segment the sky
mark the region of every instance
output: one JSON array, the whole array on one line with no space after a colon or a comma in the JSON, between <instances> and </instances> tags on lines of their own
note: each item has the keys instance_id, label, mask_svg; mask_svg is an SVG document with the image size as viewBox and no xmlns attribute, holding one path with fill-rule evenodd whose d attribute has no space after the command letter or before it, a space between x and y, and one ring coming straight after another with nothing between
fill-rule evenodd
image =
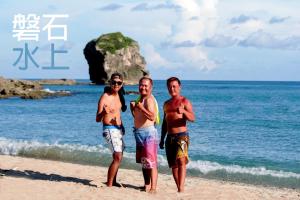
<instances>
[{"instance_id":1,"label":"sky","mask_svg":"<svg viewBox=\"0 0 300 200\"><path fill-rule=\"evenodd\" d=\"M30 0L24 1L1 0L0 17L0 35L2 47L0 51L0 75L9 78L58 78L89 79L88 66L83 54L83 49L88 42L104 34L118 31L135 40L139 43L141 53L145 58L148 69L152 78L162 80L174 75L186 80L237 80L282 81L300 81L300 17L299 13L300 1L296 0L202 0L145 1L127 0L120 1L106 0L65 1L51 0L38 1ZM14 25L13 21L18 14L28 17L29 13L39 17L39 40L18 40L13 30L21 29L19 25ZM63 39L49 40L47 25L50 19L44 15L68 15L54 20L53 25L65 25L67 37ZM28 63L25 69L25 56L26 44L28 49L27 54L31 55L36 65L28 58ZM61 69L48 69L44 66L51 66L52 56L55 66L63 66L68 67ZM63 36L63 28L58 28L50 34L58 36ZM15 63L20 58L19 62Z\"/></svg>"}]
</instances>

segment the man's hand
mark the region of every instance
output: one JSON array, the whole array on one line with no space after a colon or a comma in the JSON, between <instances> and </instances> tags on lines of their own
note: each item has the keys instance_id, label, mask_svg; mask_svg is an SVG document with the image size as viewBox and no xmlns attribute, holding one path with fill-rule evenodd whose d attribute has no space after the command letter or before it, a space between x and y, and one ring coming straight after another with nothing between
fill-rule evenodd
<instances>
[{"instance_id":1,"label":"man's hand","mask_svg":"<svg viewBox=\"0 0 300 200\"><path fill-rule=\"evenodd\" d=\"M110 111L107 105L105 103L103 107L103 112L104 114L108 114Z\"/></svg>"},{"instance_id":2,"label":"man's hand","mask_svg":"<svg viewBox=\"0 0 300 200\"><path fill-rule=\"evenodd\" d=\"M178 115L179 114L183 114L185 110L185 108L183 104L181 102L180 107L177 108Z\"/></svg>"},{"instance_id":3,"label":"man's hand","mask_svg":"<svg viewBox=\"0 0 300 200\"><path fill-rule=\"evenodd\" d=\"M141 110L143 108L143 104L140 102L139 101L136 105L137 108Z\"/></svg>"},{"instance_id":4,"label":"man's hand","mask_svg":"<svg viewBox=\"0 0 300 200\"><path fill-rule=\"evenodd\" d=\"M160 149L164 149L164 141L160 141L159 145Z\"/></svg>"},{"instance_id":5,"label":"man's hand","mask_svg":"<svg viewBox=\"0 0 300 200\"><path fill-rule=\"evenodd\" d=\"M130 108L133 110L136 104L135 101L131 101L130 104Z\"/></svg>"},{"instance_id":6,"label":"man's hand","mask_svg":"<svg viewBox=\"0 0 300 200\"><path fill-rule=\"evenodd\" d=\"M103 107L103 111L105 114L112 113L116 110L112 108L110 108L105 104Z\"/></svg>"},{"instance_id":7,"label":"man's hand","mask_svg":"<svg viewBox=\"0 0 300 200\"><path fill-rule=\"evenodd\" d=\"M130 104L130 109L133 116L134 118L134 113L135 103L136 105L135 101L131 101Z\"/></svg>"}]
</instances>

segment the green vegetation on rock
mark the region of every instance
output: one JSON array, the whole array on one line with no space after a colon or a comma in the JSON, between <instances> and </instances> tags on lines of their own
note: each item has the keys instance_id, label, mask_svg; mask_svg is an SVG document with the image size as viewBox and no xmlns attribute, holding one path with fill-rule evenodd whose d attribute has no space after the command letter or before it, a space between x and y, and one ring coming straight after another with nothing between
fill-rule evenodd
<instances>
[{"instance_id":1,"label":"green vegetation on rock","mask_svg":"<svg viewBox=\"0 0 300 200\"><path fill-rule=\"evenodd\" d=\"M112 33L101 35L96 41L96 46L100 49L107 51L113 54L117 50L128 47L128 46L132 45L135 41L132 39L128 37L125 37L122 33L118 32L114 32L116 33Z\"/></svg>"}]
</instances>

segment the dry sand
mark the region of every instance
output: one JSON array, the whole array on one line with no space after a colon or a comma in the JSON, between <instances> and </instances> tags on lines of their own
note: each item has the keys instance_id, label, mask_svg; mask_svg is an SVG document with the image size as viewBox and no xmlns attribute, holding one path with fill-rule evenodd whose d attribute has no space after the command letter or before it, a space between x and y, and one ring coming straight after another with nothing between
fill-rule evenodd
<instances>
[{"instance_id":1,"label":"dry sand","mask_svg":"<svg viewBox=\"0 0 300 200\"><path fill-rule=\"evenodd\" d=\"M188 177L186 181L186 192L178 195L172 176L168 175L159 174L158 186L158 190L156 194L149 194L140 190L139 187L143 185L142 173L138 171L123 169L119 169L118 180L124 187L119 188L115 187L109 188L105 186L107 168L103 167L91 166L52 161L0 155L0 169L3 176L0 176L0 200L8 200L13 199L24 200L41 199L45 200L49 199L62 200L85 199L89 200L96 199L120 199L124 200L165 199L238 199L250 200L261 199L267 200L284 199L294 200L293 199L300 200L300 191L291 189L283 189L250 185L197 178Z\"/></svg>"}]
</instances>

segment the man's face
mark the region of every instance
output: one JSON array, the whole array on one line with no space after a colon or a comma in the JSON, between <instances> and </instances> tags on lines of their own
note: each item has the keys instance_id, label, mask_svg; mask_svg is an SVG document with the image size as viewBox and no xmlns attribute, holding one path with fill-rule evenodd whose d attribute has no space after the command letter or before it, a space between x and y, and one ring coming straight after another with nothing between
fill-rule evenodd
<instances>
[{"instance_id":1,"label":"man's face","mask_svg":"<svg viewBox=\"0 0 300 200\"><path fill-rule=\"evenodd\" d=\"M151 82L147 79L143 79L139 84L139 91L142 96L146 96L150 95L152 91L152 87Z\"/></svg>"},{"instance_id":2,"label":"man's face","mask_svg":"<svg viewBox=\"0 0 300 200\"><path fill-rule=\"evenodd\" d=\"M122 86L123 82L120 78L113 78L110 83L111 85L111 87L114 92L118 92Z\"/></svg>"},{"instance_id":3,"label":"man's face","mask_svg":"<svg viewBox=\"0 0 300 200\"><path fill-rule=\"evenodd\" d=\"M173 97L180 95L181 87L177 81L171 81L168 86L168 90L170 95Z\"/></svg>"}]
</instances>

